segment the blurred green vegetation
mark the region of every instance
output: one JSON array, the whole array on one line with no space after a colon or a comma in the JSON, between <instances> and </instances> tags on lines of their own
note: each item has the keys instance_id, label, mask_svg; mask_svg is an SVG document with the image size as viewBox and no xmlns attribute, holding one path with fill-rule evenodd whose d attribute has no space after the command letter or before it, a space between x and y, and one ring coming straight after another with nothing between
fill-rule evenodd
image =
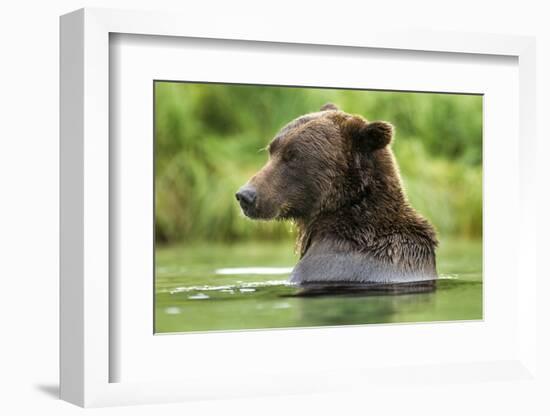
<instances>
[{"instance_id":1,"label":"blurred green vegetation","mask_svg":"<svg viewBox=\"0 0 550 416\"><path fill-rule=\"evenodd\" d=\"M360 114L370 120L387 120L397 128L393 146L409 199L414 207L434 223L439 233L444 236L480 238L482 230L482 96L468 95L345 90L163 82L155 82L156 237L158 242L217 241L232 241L246 239L278 240L291 238L291 223L250 221L243 217L234 198L235 191L266 162L267 154L261 150L284 124L305 113L316 111L327 102L333 102L346 112Z\"/></svg>"}]
</instances>

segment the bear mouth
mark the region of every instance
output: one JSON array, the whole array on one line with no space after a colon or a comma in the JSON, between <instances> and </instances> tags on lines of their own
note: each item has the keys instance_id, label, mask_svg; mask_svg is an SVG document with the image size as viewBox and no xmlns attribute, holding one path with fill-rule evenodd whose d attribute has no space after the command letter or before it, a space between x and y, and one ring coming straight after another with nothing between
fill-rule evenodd
<instances>
[{"instance_id":1,"label":"bear mouth","mask_svg":"<svg viewBox=\"0 0 550 416\"><path fill-rule=\"evenodd\" d=\"M251 205L245 206L244 207L241 203L241 210L243 214L247 217L251 219L257 219L259 218L256 207Z\"/></svg>"},{"instance_id":2,"label":"bear mouth","mask_svg":"<svg viewBox=\"0 0 550 416\"><path fill-rule=\"evenodd\" d=\"M245 205L241 204L241 210L244 216L250 219L255 220L259 220L268 221L276 219L278 216L278 210L275 210L275 212L267 212L258 208L257 204L249 205Z\"/></svg>"}]
</instances>

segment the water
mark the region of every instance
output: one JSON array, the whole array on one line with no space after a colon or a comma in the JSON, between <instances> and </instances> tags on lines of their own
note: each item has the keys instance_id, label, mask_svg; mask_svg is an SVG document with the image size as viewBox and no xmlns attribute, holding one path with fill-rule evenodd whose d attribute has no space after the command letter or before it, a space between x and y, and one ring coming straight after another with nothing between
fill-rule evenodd
<instances>
[{"instance_id":1,"label":"water","mask_svg":"<svg viewBox=\"0 0 550 416\"><path fill-rule=\"evenodd\" d=\"M472 320L482 318L482 254L481 241L443 240L438 253L438 269L441 276L435 292L412 294L345 294L304 297L295 296L297 289L287 283L287 278L297 260L289 243L264 243L260 242L232 245L196 244L185 246L156 248L156 272L155 333L199 331L328 326L354 324Z\"/></svg>"}]
</instances>

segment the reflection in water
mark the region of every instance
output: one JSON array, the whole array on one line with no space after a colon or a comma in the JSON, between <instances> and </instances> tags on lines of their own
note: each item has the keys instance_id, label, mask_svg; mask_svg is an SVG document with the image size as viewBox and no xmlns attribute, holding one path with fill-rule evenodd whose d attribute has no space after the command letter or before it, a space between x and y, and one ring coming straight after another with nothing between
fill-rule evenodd
<instances>
[{"instance_id":1,"label":"reflection in water","mask_svg":"<svg viewBox=\"0 0 550 416\"><path fill-rule=\"evenodd\" d=\"M304 298L299 303L298 308L300 315L300 319L314 326L327 325L382 323L394 322L393 317L400 311L426 307L434 302L434 293L387 295L374 295L366 293L362 295L341 295L320 297L316 299Z\"/></svg>"},{"instance_id":2,"label":"reflection in water","mask_svg":"<svg viewBox=\"0 0 550 416\"><path fill-rule=\"evenodd\" d=\"M441 278L437 282L435 291L423 293L388 294L370 291L357 293L341 289L337 295L333 287L328 293L310 291L306 294L288 283L287 278L296 259L292 254L291 242L271 243L262 242L213 245L192 244L179 247L157 247L155 277L155 332L217 331L268 328L310 327L331 325L468 320L482 319L482 245L480 240L444 240L438 252L438 265Z\"/></svg>"},{"instance_id":3,"label":"reflection in water","mask_svg":"<svg viewBox=\"0 0 550 416\"><path fill-rule=\"evenodd\" d=\"M242 281L243 276L228 274L224 281L214 285L196 285L169 287L157 291L156 300L157 317L156 332L172 332L297 327L325 326L424 321L481 319L481 282L477 280L463 280L458 276L447 276L437 281L437 290L433 291L433 287L410 287L406 290L381 291L380 288L355 290L340 287L337 292L320 288L306 293L284 280L277 280L268 275L262 280Z\"/></svg>"}]
</instances>

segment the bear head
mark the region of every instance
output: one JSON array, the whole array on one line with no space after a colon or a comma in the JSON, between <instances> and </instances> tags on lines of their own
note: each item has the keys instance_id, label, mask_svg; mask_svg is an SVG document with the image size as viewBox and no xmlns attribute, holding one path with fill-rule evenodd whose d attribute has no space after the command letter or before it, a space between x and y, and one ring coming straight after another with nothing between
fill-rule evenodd
<instances>
[{"instance_id":1,"label":"bear head","mask_svg":"<svg viewBox=\"0 0 550 416\"><path fill-rule=\"evenodd\" d=\"M347 114L332 104L326 104L317 112L298 117L282 128L268 145L269 159L263 168L256 174L235 194L245 215L254 219L288 219L305 221L320 213L338 209L355 201L376 194L376 203L400 203L403 199L399 175L390 146L394 132L393 125L383 121L370 122L361 116Z\"/></svg>"}]
</instances>

